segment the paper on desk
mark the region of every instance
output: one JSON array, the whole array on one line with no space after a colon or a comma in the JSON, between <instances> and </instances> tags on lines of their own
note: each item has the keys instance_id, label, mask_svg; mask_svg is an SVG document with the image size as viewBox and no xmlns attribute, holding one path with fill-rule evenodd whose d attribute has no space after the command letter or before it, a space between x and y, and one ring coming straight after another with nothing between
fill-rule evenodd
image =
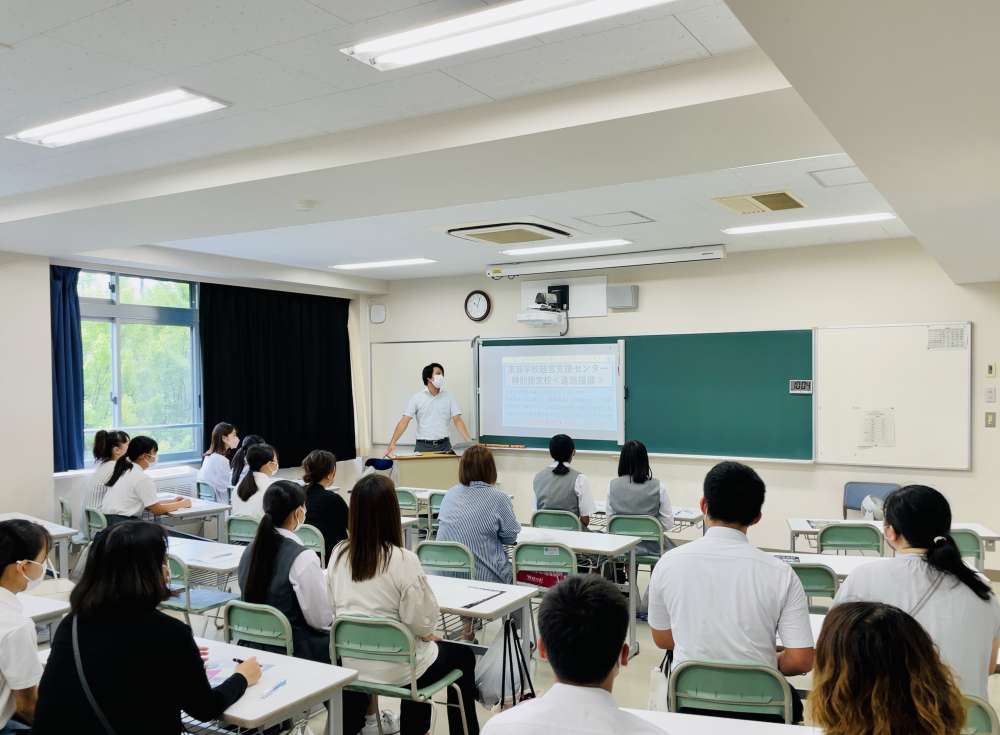
<instances>
[{"instance_id":1,"label":"paper on desk","mask_svg":"<svg viewBox=\"0 0 1000 735\"><path fill-rule=\"evenodd\" d=\"M215 687L221 684L229 678L235 671L235 662L231 661L210 661L205 664L206 673L210 686ZM261 664L262 674L272 668L273 664Z\"/></svg>"},{"instance_id":2,"label":"paper on desk","mask_svg":"<svg viewBox=\"0 0 1000 735\"><path fill-rule=\"evenodd\" d=\"M437 590L435 594L441 606L450 609L462 608L467 609L496 596L498 591L489 588L461 587L456 586L443 590Z\"/></svg>"}]
</instances>

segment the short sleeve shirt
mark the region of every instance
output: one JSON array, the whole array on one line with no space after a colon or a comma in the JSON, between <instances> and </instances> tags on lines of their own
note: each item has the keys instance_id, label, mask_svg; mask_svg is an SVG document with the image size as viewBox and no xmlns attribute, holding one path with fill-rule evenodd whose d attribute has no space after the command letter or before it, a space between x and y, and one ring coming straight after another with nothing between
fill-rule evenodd
<instances>
[{"instance_id":1,"label":"short sleeve shirt","mask_svg":"<svg viewBox=\"0 0 1000 735\"><path fill-rule=\"evenodd\" d=\"M140 517L143 511L159 501L155 484L139 465L133 464L131 468L120 477L109 489L103 500L101 511L106 514Z\"/></svg>"},{"instance_id":2,"label":"short sleeve shirt","mask_svg":"<svg viewBox=\"0 0 1000 735\"><path fill-rule=\"evenodd\" d=\"M0 728L7 723L16 710L13 691L33 688L38 684L42 675L42 667L38 657L37 642L34 624L23 612L21 603L15 595L5 588L0 587Z\"/></svg>"},{"instance_id":3,"label":"short sleeve shirt","mask_svg":"<svg viewBox=\"0 0 1000 735\"><path fill-rule=\"evenodd\" d=\"M416 439L431 441L447 438L449 434L449 426L452 418L461 415L461 410L453 396L446 390L439 391L437 395L432 396L427 388L411 397L403 414L416 420Z\"/></svg>"}]
</instances>

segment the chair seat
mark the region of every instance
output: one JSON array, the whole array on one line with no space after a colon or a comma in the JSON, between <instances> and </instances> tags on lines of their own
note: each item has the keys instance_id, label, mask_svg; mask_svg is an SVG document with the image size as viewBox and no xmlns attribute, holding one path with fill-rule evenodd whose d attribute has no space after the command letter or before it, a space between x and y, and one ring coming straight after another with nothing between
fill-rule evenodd
<instances>
[{"instance_id":1,"label":"chair seat","mask_svg":"<svg viewBox=\"0 0 1000 735\"><path fill-rule=\"evenodd\" d=\"M637 555L636 560L637 565L642 564L647 564L653 566L658 562L661 557L657 555Z\"/></svg>"},{"instance_id":2,"label":"chair seat","mask_svg":"<svg viewBox=\"0 0 1000 735\"><path fill-rule=\"evenodd\" d=\"M234 593L204 588L192 588L190 592L190 607L186 605L184 596L169 599L162 603L162 607L174 610L187 610L191 612L200 612L223 606L230 601L239 599L239 595Z\"/></svg>"},{"instance_id":3,"label":"chair seat","mask_svg":"<svg viewBox=\"0 0 1000 735\"><path fill-rule=\"evenodd\" d=\"M357 691L389 697L413 700L411 688L407 686L399 686L356 680L346 687L348 690ZM438 681L417 690L417 696L421 702L431 699L437 693L459 680L463 674L460 670L454 669Z\"/></svg>"}]
</instances>

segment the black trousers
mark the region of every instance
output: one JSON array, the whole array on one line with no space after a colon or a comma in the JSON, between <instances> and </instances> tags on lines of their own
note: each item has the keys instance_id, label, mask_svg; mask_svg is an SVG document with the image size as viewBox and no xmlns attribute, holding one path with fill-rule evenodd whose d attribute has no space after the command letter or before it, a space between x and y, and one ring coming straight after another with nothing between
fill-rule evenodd
<instances>
[{"instance_id":1,"label":"black trousers","mask_svg":"<svg viewBox=\"0 0 1000 735\"><path fill-rule=\"evenodd\" d=\"M462 671L462 677L456 682L461 692L469 735L479 735L479 726L476 710L477 689L475 682L475 655L468 646L453 642L438 641L438 658L417 681L418 687L430 685L455 669ZM401 728L400 735L424 735L430 729L432 704L420 704L407 700L401 700ZM463 731L461 714L456 707L448 707L449 735L462 735ZM449 705L457 705L458 698L450 687L447 694Z\"/></svg>"},{"instance_id":2,"label":"black trousers","mask_svg":"<svg viewBox=\"0 0 1000 735\"><path fill-rule=\"evenodd\" d=\"M417 439L415 445L414 451L419 452L452 452L452 447L449 436L444 438L435 440L425 440Z\"/></svg>"}]
</instances>

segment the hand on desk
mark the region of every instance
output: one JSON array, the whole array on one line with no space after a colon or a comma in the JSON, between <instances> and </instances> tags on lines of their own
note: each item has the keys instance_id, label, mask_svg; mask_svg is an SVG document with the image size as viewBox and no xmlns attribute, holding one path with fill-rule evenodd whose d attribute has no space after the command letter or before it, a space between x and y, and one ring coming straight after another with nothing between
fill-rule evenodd
<instances>
[{"instance_id":1,"label":"hand on desk","mask_svg":"<svg viewBox=\"0 0 1000 735\"><path fill-rule=\"evenodd\" d=\"M235 672L241 674L247 680L248 686L253 686L260 680L262 672L262 668L255 657L251 657L236 666Z\"/></svg>"}]
</instances>

